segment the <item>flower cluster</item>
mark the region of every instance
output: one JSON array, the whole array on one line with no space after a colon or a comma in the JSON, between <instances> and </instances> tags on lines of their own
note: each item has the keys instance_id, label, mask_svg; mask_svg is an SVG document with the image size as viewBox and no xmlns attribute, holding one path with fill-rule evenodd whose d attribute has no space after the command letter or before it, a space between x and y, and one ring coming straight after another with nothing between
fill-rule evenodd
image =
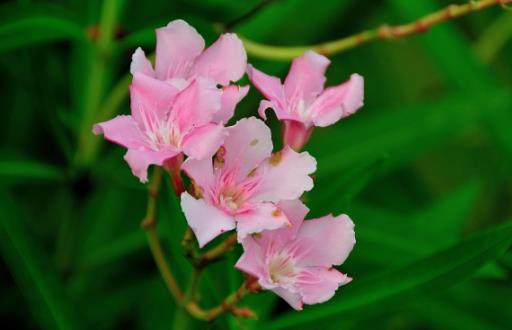
<instances>
[{"instance_id":1,"label":"flower cluster","mask_svg":"<svg viewBox=\"0 0 512 330\"><path fill-rule=\"evenodd\" d=\"M94 126L93 132L127 148L125 158L135 176L146 183L149 165L163 166L175 176L183 171L192 181L190 190L179 189L182 210L201 248L226 231L236 230L237 238L244 250L235 267L256 279L259 287L275 292L299 311L303 304L321 303L331 298L338 287L349 282L351 278L332 267L344 263L355 243L354 225L349 217L328 215L318 219L304 220L309 209L299 200L303 193L313 188L312 174L316 169L316 161L309 153L300 151L309 139L314 127L325 127L357 111L363 104L363 78L354 73L347 82L325 89L325 72L330 62L322 55L309 51L294 60L283 84L279 78L267 75L247 64L247 57L242 42L235 34L225 33L206 50L204 39L183 20L176 20L157 30L156 60L154 68L140 48L133 54L131 68L133 79L130 87L131 115L122 115ZM265 111L270 107L283 124L284 149L274 152L270 130L263 121L254 117L242 119L232 126L225 126L234 113L237 104L247 93L250 87L234 85L245 73L264 97L258 109L259 115L266 120Z\"/></svg>"}]
</instances>

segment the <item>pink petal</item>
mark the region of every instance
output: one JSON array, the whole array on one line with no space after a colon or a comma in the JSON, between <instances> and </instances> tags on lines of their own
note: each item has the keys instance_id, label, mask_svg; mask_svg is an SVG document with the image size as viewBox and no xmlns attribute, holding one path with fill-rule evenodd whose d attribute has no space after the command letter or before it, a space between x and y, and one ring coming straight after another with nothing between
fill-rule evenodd
<instances>
[{"instance_id":1,"label":"pink petal","mask_svg":"<svg viewBox=\"0 0 512 330\"><path fill-rule=\"evenodd\" d=\"M164 82L141 73L134 73L132 84L130 86L131 112L134 119L139 125L142 128L147 127L166 118L173 104L175 99L179 92L179 90L171 85Z\"/></svg>"},{"instance_id":2,"label":"pink petal","mask_svg":"<svg viewBox=\"0 0 512 330\"><path fill-rule=\"evenodd\" d=\"M274 230L291 224L284 213L272 203L260 203L255 205L253 209L237 215L235 216L237 221L237 227L238 241L242 242L247 235L261 232L265 230Z\"/></svg>"},{"instance_id":3,"label":"pink petal","mask_svg":"<svg viewBox=\"0 0 512 330\"><path fill-rule=\"evenodd\" d=\"M178 151L168 150L157 151L147 150L129 149L124 157L131 169L133 174L138 177L141 182L147 182L147 170L150 165L157 165L161 166L166 160L171 158L177 155Z\"/></svg>"},{"instance_id":4,"label":"pink petal","mask_svg":"<svg viewBox=\"0 0 512 330\"><path fill-rule=\"evenodd\" d=\"M301 201L297 199L298 200L282 201L277 204L277 206L284 214L289 221L289 225L282 228L264 232L258 237L257 242L265 249L270 246L278 249L283 246L288 242L294 239L302 224L306 215L310 211Z\"/></svg>"},{"instance_id":5,"label":"pink petal","mask_svg":"<svg viewBox=\"0 0 512 330\"><path fill-rule=\"evenodd\" d=\"M263 252L260 246L253 238L249 236L243 241L243 245L244 251L243 253L235 265L235 268L253 276L259 278L265 276L264 266L263 262L264 258Z\"/></svg>"},{"instance_id":6,"label":"pink petal","mask_svg":"<svg viewBox=\"0 0 512 330\"><path fill-rule=\"evenodd\" d=\"M188 132L192 129L210 123L213 114L220 109L221 93L211 81L203 78L197 78L177 96L170 115L170 120L177 124L181 133L184 134Z\"/></svg>"},{"instance_id":7,"label":"pink petal","mask_svg":"<svg viewBox=\"0 0 512 330\"><path fill-rule=\"evenodd\" d=\"M314 126L308 127L301 122L294 120L284 120L283 139L283 144L289 146L296 151L300 151L302 148L308 141L312 133Z\"/></svg>"},{"instance_id":8,"label":"pink petal","mask_svg":"<svg viewBox=\"0 0 512 330\"><path fill-rule=\"evenodd\" d=\"M194 232L195 235L201 248L216 237L225 232L235 228L235 222L233 218L215 207L206 203L203 199L195 200L188 192L184 192L181 196L181 206L187 220L188 224Z\"/></svg>"},{"instance_id":9,"label":"pink petal","mask_svg":"<svg viewBox=\"0 0 512 330\"><path fill-rule=\"evenodd\" d=\"M230 81L237 81L242 77L246 69L247 61L247 56L243 45L240 39L234 33L227 33L220 36L217 41L204 51L197 59L193 71L199 75L212 78L215 82L224 86L229 84Z\"/></svg>"},{"instance_id":10,"label":"pink petal","mask_svg":"<svg viewBox=\"0 0 512 330\"><path fill-rule=\"evenodd\" d=\"M263 95L269 102L261 103L259 111L260 115L263 119L267 119L266 118L264 110L270 107L277 113L279 110L280 112L284 111L286 102L283 87L279 78L272 76L267 75L264 73L256 69L253 66L249 65L247 67L247 73L249 78L254 85Z\"/></svg>"},{"instance_id":11,"label":"pink petal","mask_svg":"<svg viewBox=\"0 0 512 330\"><path fill-rule=\"evenodd\" d=\"M273 148L270 129L260 120L253 117L240 119L234 126L227 128L229 134L224 143L225 150L224 163L224 168L239 168L238 175L239 178L245 178L248 174L251 171L266 158L270 155Z\"/></svg>"},{"instance_id":12,"label":"pink petal","mask_svg":"<svg viewBox=\"0 0 512 330\"><path fill-rule=\"evenodd\" d=\"M132 56L132 61L130 67L130 71L133 76L135 73L139 73L147 75L154 78L155 74L152 65L148 59L147 59L143 50L139 47L135 50L135 51Z\"/></svg>"},{"instance_id":13,"label":"pink petal","mask_svg":"<svg viewBox=\"0 0 512 330\"><path fill-rule=\"evenodd\" d=\"M156 50L156 62L155 66L156 76L161 80L166 80L170 78L187 78L195 59L202 53L205 44L203 39L196 30L183 20L175 20L170 22L167 26L156 30L157 41Z\"/></svg>"},{"instance_id":14,"label":"pink petal","mask_svg":"<svg viewBox=\"0 0 512 330\"><path fill-rule=\"evenodd\" d=\"M313 187L313 180L308 176L316 170L316 160L306 152L298 153L286 146L282 151L274 155L267 161L261 164L258 168L256 174L260 178L260 184L252 200L255 201L265 201L278 202L282 200L292 200L300 197L304 191L310 191Z\"/></svg>"},{"instance_id":15,"label":"pink petal","mask_svg":"<svg viewBox=\"0 0 512 330\"><path fill-rule=\"evenodd\" d=\"M222 124L207 124L205 125L194 129L184 137L182 148L185 154L191 158L196 159L202 159L211 157L215 154L222 144L227 134L227 132Z\"/></svg>"},{"instance_id":16,"label":"pink petal","mask_svg":"<svg viewBox=\"0 0 512 330\"><path fill-rule=\"evenodd\" d=\"M271 232L277 234L281 231L289 231L291 235L287 237L291 238L295 236L298 231L301 227L308 212L309 212L309 208L303 203L299 199L295 199L297 200L280 201L277 206L283 211L290 222L290 227L277 231Z\"/></svg>"},{"instance_id":17,"label":"pink petal","mask_svg":"<svg viewBox=\"0 0 512 330\"><path fill-rule=\"evenodd\" d=\"M266 114L266 110L270 108L270 109L274 110L274 114L275 113L278 120L299 120L298 116L294 113L289 112L279 105L277 101L275 101L261 100L258 109L258 115L265 120L267 119Z\"/></svg>"},{"instance_id":18,"label":"pink petal","mask_svg":"<svg viewBox=\"0 0 512 330\"><path fill-rule=\"evenodd\" d=\"M326 57L311 51L307 51L301 56L293 60L289 73L284 82L284 88L286 96L288 100L303 100L307 103L311 102L322 92L325 81L325 71L330 62Z\"/></svg>"},{"instance_id":19,"label":"pink petal","mask_svg":"<svg viewBox=\"0 0 512 330\"><path fill-rule=\"evenodd\" d=\"M249 86L228 85L227 87L223 88L222 93L221 102L221 106L220 110L213 115L213 121L219 123L225 124L233 115L237 104L246 96L249 90Z\"/></svg>"},{"instance_id":20,"label":"pink petal","mask_svg":"<svg viewBox=\"0 0 512 330\"><path fill-rule=\"evenodd\" d=\"M342 264L346 259L352 250L355 243L354 225L351 219L346 215L342 215L335 217L328 215L321 218L304 221L297 236L301 246L300 265L305 266L320 266L329 267ZM322 239L320 245L318 239L320 236Z\"/></svg>"},{"instance_id":21,"label":"pink petal","mask_svg":"<svg viewBox=\"0 0 512 330\"><path fill-rule=\"evenodd\" d=\"M124 115L120 115L108 121L96 124L93 127L93 133L97 135L100 134L104 134L105 138L110 141L121 145L128 148L137 148L145 146L144 138L137 125L131 116Z\"/></svg>"},{"instance_id":22,"label":"pink petal","mask_svg":"<svg viewBox=\"0 0 512 330\"><path fill-rule=\"evenodd\" d=\"M271 290L287 302L294 309L299 311L303 309L303 302L301 297L299 293L294 293L284 288L278 287Z\"/></svg>"},{"instance_id":23,"label":"pink petal","mask_svg":"<svg viewBox=\"0 0 512 330\"><path fill-rule=\"evenodd\" d=\"M299 275L297 280L296 285L302 297L304 303L309 304L315 304L325 302L333 297L338 287L351 281L351 278L344 274L333 268L315 267L309 267Z\"/></svg>"},{"instance_id":24,"label":"pink petal","mask_svg":"<svg viewBox=\"0 0 512 330\"><path fill-rule=\"evenodd\" d=\"M213 185L214 181L214 175L213 171L212 160L207 158L207 159L198 160L189 158L182 164L181 169L186 172L187 176L193 180L201 187L204 189L207 189Z\"/></svg>"},{"instance_id":25,"label":"pink petal","mask_svg":"<svg viewBox=\"0 0 512 330\"><path fill-rule=\"evenodd\" d=\"M353 74L349 80L342 84L337 86L328 88L315 100L310 109L312 119L316 126L324 127L333 124L339 120L352 114L363 106L364 90L364 82L363 77L357 74Z\"/></svg>"}]
</instances>

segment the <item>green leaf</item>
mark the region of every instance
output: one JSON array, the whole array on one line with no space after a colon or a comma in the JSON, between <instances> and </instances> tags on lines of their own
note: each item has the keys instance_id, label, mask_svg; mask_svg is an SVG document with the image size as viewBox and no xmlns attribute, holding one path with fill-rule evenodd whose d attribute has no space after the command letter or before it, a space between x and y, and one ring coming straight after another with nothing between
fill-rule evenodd
<instances>
[{"instance_id":1,"label":"green leaf","mask_svg":"<svg viewBox=\"0 0 512 330\"><path fill-rule=\"evenodd\" d=\"M0 53L37 44L48 42L64 40L86 40L86 32L85 28L79 25L75 20L71 19L69 14L65 12L60 8L48 5L27 6L11 5L5 5L0 8L0 17L2 17L0 28Z\"/></svg>"},{"instance_id":2,"label":"green leaf","mask_svg":"<svg viewBox=\"0 0 512 330\"><path fill-rule=\"evenodd\" d=\"M14 208L16 204L6 192L0 192L0 207L2 211L0 215L0 251L14 278L28 299L34 315L37 319L41 327L48 329L68 329L72 330L82 328L82 324L77 322L71 309L73 305L66 297L65 290L51 265L51 260L29 235L30 231L22 225L21 215Z\"/></svg>"},{"instance_id":3,"label":"green leaf","mask_svg":"<svg viewBox=\"0 0 512 330\"><path fill-rule=\"evenodd\" d=\"M437 298L422 298L419 304L414 304L411 306L413 311L424 319L428 321L438 329L442 329L463 330L470 329L474 330L478 329L487 330L497 330L504 329L474 314L466 311L462 309L452 302L447 302Z\"/></svg>"},{"instance_id":4,"label":"green leaf","mask_svg":"<svg viewBox=\"0 0 512 330\"><path fill-rule=\"evenodd\" d=\"M143 229L137 228L136 230L111 241L104 246L100 246L91 251L83 257L80 266L81 269L89 269L104 265L129 255L134 252L146 247L147 247L147 239Z\"/></svg>"},{"instance_id":5,"label":"green leaf","mask_svg":"<svg viewBox=\"0 0 512 330\"><path fill-rule=\"evenodd\" d=\"M512 21L509 12L505 12L491 23L482 33L478 41L474 45L474 50L480 59L486 63L491 63L510 39L512 38Z\"/></svg>"},{"instance_id":6,"label":"green leaf","mask_svg":"<svg viewBox=\"0 0 512 330\"><path fill-rule=\"evenodd\" d=\"M267 329L281 329L332 317L338 317L342 314L366 307L373 304L387 304L397 300L402 302L445 288L462 280L488 262L494 259L506 250L512 242L512 224L508 223L503 225L495 227L473 236L447 249L411 263L405 266L392 269L376 276L357 280L341 289L336 298L329 302L322 305L309 307L301 313L288 313L269 323Z\"/></svg>"},{"instance_id":7,"label":"green leaf","mask_svg":"<svg viewBox=\"0 0 512 330\"><path fill-rule=\"evenodd\" d=\"M359 166L355 166L347 171L334 176L320 177L315 184L315 191L307 196L312 199L308 204L312 207L312 211L309 215L309 219L315 216L323 216L326 209L333 213L346 212L355 196L361 192L375 176L379 174L387 161L387 156L384 155L379 158L368 163ZM324 212L320 214L316 214L316 210Z\"/></svg>"},{"instance_id":8,"label":"green leaf","mask_svg":"<svg viewBox=\"0 0 512 330\"><path fill-rule=\"evenodd\" d=\"M372 206L359 203L354 205L350 213L357 225L357 233L358 244L365 248L355 249L353 257L357 259L364 259L376 265L402 264L434 252L451 245L457 241L462 231L464 222L468 219L468 214L474 205L480 186L474 182L470 182L427 208L415 214L406 216L387 213Z\"/></svg>"},{"instance_id":9,"label":"green leaf","mask_svg":"<svg viewBox=\"0 0 512 330\"><path fill-rule=\"evenodd\" d=\"M64 170L54 166L29 160L12 161L6 160L0 160L0 178L14 179L18 182L28 180L49 180L54 181L63 179L65 175Z\"/></svg>"},{"instance_id":10,"label":"green leaf","mask_svg":"<svg viewBox=\"0 0 512 330\"><path fill-rule=\"evenodd\" d=\"M480 119L485 114L495 113L512 106L508 90L499 90L489 94L477 94L469 95L463 94L440 101L416 106L401 107L393 111L380 111L370 117L364 116L357 116L339 125L315 132L310 145L312 154L316 155L319 164L318 175L324 176L333 174L361 164L368 163L379 158L383 154L390 154L389 167L395 166L408 159L447 139L468 125ZM338 141L350 141L350 143L342 143Z\"/></svg>"},{"instance_id":11,"label":"green leaf","mask_svg":"<svg viewBox=\"0 0 512 330\"><path fill-rule=\"evenodd\" d=\"M423 45L425 50L437 64L451 84L461 90L481 91L482 88L489 88L497 83L485 68L472 51L470 43L466 40L461 32L456 29L454 22L446 22L437 26L422 36L420 40ZM388 0L391 6L408 21L416 20L422 16L440 9L438 3L432 0L421 1L397 0Z\"/></svg>"}]
</instances>

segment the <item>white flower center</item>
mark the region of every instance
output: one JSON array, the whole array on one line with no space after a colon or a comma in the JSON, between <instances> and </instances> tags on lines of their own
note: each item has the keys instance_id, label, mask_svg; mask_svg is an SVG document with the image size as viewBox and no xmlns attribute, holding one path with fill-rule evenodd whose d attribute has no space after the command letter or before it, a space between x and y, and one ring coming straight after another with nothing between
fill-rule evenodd
<instances>
[{"instance_id":1,"label":"white flower center","mask_svg":"<svg viewBox=\"0 0 512 330\"><path fill-rule=\"evenodd\" d=\"M171 125L166 121L160 121L154 129L149 129L145 131L149 143L152 149L159 150L163 147L167 146L171 146L176 147L180 145L181 141L181 135L178 129Z\"/></svg>"},{"instance_id":2,"label":"white flower center","mask_svg":"<svg viewBox=\"0 0 512 330\"><path fill-rule=\"evenodd\" d=\"M269 275L272 281L277 284L286 285L292 284L294 282L296 274L296 270L295 263L292 257L288 253L284 252L279 252L279 253L271 257L269 261L268 266Z\"/></svg>"},{"instance_id":3,"label":"white flower center","mask_svg":"<svg viewBox=\"0 0 512 330\"><path fill-rule=\"evenodd\" d=\"M307 108L304 100L301 99L298 103L297 106L296 110L298 115L301 119L306 119L307 115Z\"/></svg>"},{"instance_id":4,"label":"white flower center","mask_svg":"<svg viewBox=\"0 0 512 330\"><path fill-rule=\"evenodd\" d=\"M240 190L235 187L225 187L220 193L218 199L219 205L228 211L235 212L242 206L244 202L244 198L243 194Z\"/></svg>"}]
</instances>

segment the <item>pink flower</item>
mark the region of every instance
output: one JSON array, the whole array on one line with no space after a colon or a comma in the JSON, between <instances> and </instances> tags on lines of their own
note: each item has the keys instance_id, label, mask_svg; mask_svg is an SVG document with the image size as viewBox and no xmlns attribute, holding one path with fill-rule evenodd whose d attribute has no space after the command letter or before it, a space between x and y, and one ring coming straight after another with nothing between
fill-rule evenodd
<instances>
[{"instance_id":1,"label":"pink flower","mask_svg":"<svg viewBox=\"0 0 512 330\"><path fill-rule=\"evenodd\" d=\"M183 20L173 20L166 26L156 30L157 43L156 48L156 61L154 69L141 48L137 49L132 57L131 70L132 74L140 73L159 80L164 81L181 90L185 87L196 77L200 76L210 79L216 84L223 86L220 110L214 116L213 121L225 123L232 117L236 105L248 92L249 86L240 87L236 85L230 85L230 81L237 81L242 77L246 69L247 56L241 40L234 34L228 33L221 35L217 41L204 51L205 44L204 40L195 29Z\"/></svg>"},{"instance_id":2,"label":"pink flower","mask_svg":"<svg viewBox=\"0 0 512 330\"><path fill-rule=\"evenodd\" d=\"M234 267L257 278L261 287L272 291L280 296L290 304L295 310L301 310L304 304L313 304L325 302L334 296L335 292L339 286L349 283L352 279L331 266L343 264L355 244L354 224L348 216L342 215L335 217L328 215L317 219L302 221L309 210L299 201L287 201L277 204L291 222L290 227L269 231L265 231L260 234L248 237L243 241L244 253Z\"/></svg>"},{"instance_id":3,"label":"pink flower","mask_svg":"<svg viewBox=\"0 0 512 330\"><path fill-rule=\"evenodd\" d=\"M128 150L124 157L130 166L134 175L138 177L142 183L147 181L147 169L149 165L162 165L167 160L183 152L188 156L194 158L200 158L211 157L218 149L224 140L226 132L222 124L211 123L215 112L219 110L221 99L221 93L211 81L202 78L198 78L192 82L181 92L173 86L139 73L135 73L133 81L130 87L131 103L131 115L121 115L102 123L96 124L93 129L94 134L104 133L106 139L126 147Z\"/></svg>"},{"instance_id":4,"label":"pink flower","mask_svg":"<svg viewBox=\"0 0 512 330\"><path fill-rule=\"evenodd\" d=\"M240 120L235 126L227 128L229 134L214 161L207 159L200 160L188 159L183 163L182 168L193 181L198 191L199 199L196 199L186 192L182 194L181 205L189 225L193 230L201 247L225 231L237 228L239 242L249 234L280 228L291 223L276 204L280 201L296 199L314 186L309 174L316 170L316 161L306 152L298 153L287 147L278 153L271 155L273 149L270 130L261 120L252 117Z\"/></svg>"},{"instance_id":5,"label":"pink flower","mask_svg":"<svg viewBox=\"0 0 512 330\"><path fill-rule=\"evenodd\" d=\"M308 51L293 61L288 75L283 85L279 78L267 75L249 65L247 71L251 81L267 100L262 100L258 110L261 117L266 119L265 110L272 107L279 120L284 120L284 143L298 151L307 142L314 126L325 127L333 124L339 120L357 111L363 104L363 78L357 74L352 74L349 80L342 84L324 89L325 77L325 71L330 62L327 58L312 51Z\"/></svg>"}]
</instances>

